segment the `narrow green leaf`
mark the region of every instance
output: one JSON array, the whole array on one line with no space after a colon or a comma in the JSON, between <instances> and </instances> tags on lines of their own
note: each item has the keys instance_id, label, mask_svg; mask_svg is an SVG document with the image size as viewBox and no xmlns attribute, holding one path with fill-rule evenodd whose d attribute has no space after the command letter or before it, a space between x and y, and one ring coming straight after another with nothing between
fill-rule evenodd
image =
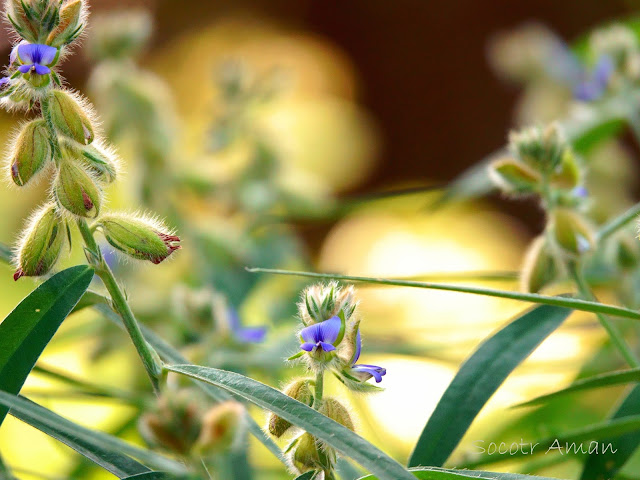
<instances>
[{"instance_id":1,"label":"narrow green leaf","mask_svg":"<svg viewBox=\"0 0 640 480\"><path fill-rule=\"evenodd\" d=\"M619 230L623 228L630 222L637 218L640 214L640 203L637 203L619 216L612 219L603 225L599 230L597 234L599 242L604 240Z\"/></svg>"},{"instance_id":2,"label":"narrow green leaf","mask_svg":"<svg viewBox=\"0 0 640 480\"><path fill-rule=\"evenodd\" d=\"M173 474L165 472L159 472L149 472L127 477L123 480L186 480L192 477L184 476L180 476Z\"/></svg>"},{"instance_id":3,"label":"narrow green leaf","mask_svg":"<svg viewBox=\"0 0 640 480\"><path fill-rule=\"evenodd\" d=\"M504 454L497 452L491 455L485 454L472 461L465 463L464 468L474 468L480 465L515 460L524 456L530 457L534 455L548 454L577 455L584 455L588 453L590 447L598 445L598 453L602 454L604 450L610 451L618 447L602 442L605 438L616 438L629 433L640 431L640 414L622 418L609 420L540 440L531 443L534 447L532 452L528 449L521 449L514 453L508 452ZM591 443L584 445L585 441Z\"/></svg>"},{"instance_id":4,"label":"narrow green leaf","mask_svg":"<svg viewBox=\"0 0 640 480\"><path fill-rule=\"evenodd\" d=\"M272 412L335 448L344 455L354 459L369 471L377 475L382 480L398 480L414 478L401 465L383 452L350 430L316 411L304 404L287 396L275 389L259 382L239 374L216 369L191 365L175 365L165 367L171 371L197 379L225 389L241 396L253 403Z\"/></svg>"},{"instance_id":5,"label":"narrow green leaf","mask_svg":"<svg viewBox=\"0 0 640 480\"><path fill-rule=\"evenodd\" d=\"M303 473L303 474L298 476L295 480L311 480L315 474L317 472L313 471L308 471L310 472Z\"/></svg>"},{"instance_id":6,"label":"narrow green leaf","mask_svg":"<svg viewBox=\"0 0 640 480\"><path fill-rule=\"evenodd\" d=\"M7 264L11 264L12 262L12 252L11 247L3 243L0 243L0 262L3 262Z\"/></svg>"},{"instance_id":7,"label":"narrow green leaf","mask_svg":"<svg viewBox=\"0 0 640 480\"><path fill-rule=\"evenodd\" d=\"M100 466L121 478L151 471L146 467L129 457L134 457L152 467L178 473L184 473L183 465L149 450L142 449L107 434L82 427L23 397L15 396L0 390L0 404L11 409L10 414L15 417L67 445Z\"/></svg>"},{"instance_id":8,"label":"narrow green leaf","mask_svg":"<svg viewBox=\"0 0 640 480\"><path fill-rule=\"evenodd\" d=\"M458 480L473 478L483 480L557 480L549 477L532 476L519 474L502 473L479 471L442 469L437 467L421 467L417 468L413 468L409 470L415 477L421 480ZM359 480L376 480L376 476L371 475L359 478Z\"/></svg>"},{"instance_id":9,"label":"narrow green leaf","mask_svg":"<svg viewBox=\"0 0 640 480\"><path fill-rule=\"evenodd\" d=\"M561 390L537 397L529 401L517 405L514 407L525 407L543 404L558 397L571 393L581 391L636 382L640 382L640 368L628 370L602 374L580 380Z\"/></svg>"},{"instance_id":10,"label":"narrow green leaf","mask_svg":"<svg viewBox=\"0 0 640 480\"><path fill-rule=\"evenodd\" d=\"M22 301L5 319L0 325L0 390L15 394L19 393L27 377L45 348L63 322L87 289L93 277L93 269L87 266L76 266L58 273L42 284ZM7 414L7 408L0 408L0 425Z\"/></svg>"},{"instance_id":11,"label":"narrow green leaf","mask_svg":"<svg viewBox=\"0 0 640 480\"><path fill-rule=\"evenodd\" d=\"M146 340L157 352L165 362L176 364L185 364L189 362L183 355L151 330L143 325L141 325L141 329ZM246 419L249 431L253 435L272 453L286 466L286 462L282 455L281 451L272 439L268 437L254 419L247 414ZM208 395L215 400L221 402L234 398L226 391L208 384L196 381L195 383ZM110 307L109 305L100 303L93 307L98 311L106 318L122 328L124 327L120 318Z\"/></svg>"},{"instance_id":12,"label":"narrow green leaf","mask_svg":"<svg viewBox=\"0 0 640 480\"><path fill-rule=\"evenodd\" d=\"M604 439L602 442L606 444L615 442L615 454L611 451L594 453L590 455L585 464L580 480L606 480L614 477L631 457L640 445L640 432L633 432L620 436L617 440L613 439ZM610 418L615 420L626 417L640 414L640 385L636 385L624 398L620 404L614 411Z\"/></svg>"},{"instance_id":13,"label":"narrow green leaf","mask_svg":"<svg viewBox=\"0 0 640 480\"><path fill-rule=\"evenodd\" d=\"M110 305L110 300L106 297L102 295L92 291L88 290L82 297L74 309L72 313L75 313L84 309L95 306L99 304L103 304Z\"/></svg>"},{"instance_id":14,"label":"narrow green leaf","mask_svg":"<svg viewBox=\"0 0 640 480\"><path fill-rule=\"evenodd\" d=\"M425 427L409 460L409 466L441 466L452 453L475 418L487 402L512 371L535 350L537 346L562 324L572 311L568 309L549 306L539 306L522 315L484 342L460 369L443 395Z\"/></svg>"},{"instance_id":15,"label":"narrow green leaf","mask_svg":"<svg viewBox=\"0 0 640 480\"><path fill-rule=\"evenodd\" d=\"M640 312L616 306L564 296L550 296L484 288L449 284L400 280L360 276L345 275L326 273L309 272L262 268L246 268L250 272L258 272L292 276L296 276L328 280L332 279L346 281L354 283L362 283L448 291L473 294L493 297L510 299L539 304L570 308L575 310L595 313L599 313L631 319L640 320Z\"/></svg>"}]
</instances>

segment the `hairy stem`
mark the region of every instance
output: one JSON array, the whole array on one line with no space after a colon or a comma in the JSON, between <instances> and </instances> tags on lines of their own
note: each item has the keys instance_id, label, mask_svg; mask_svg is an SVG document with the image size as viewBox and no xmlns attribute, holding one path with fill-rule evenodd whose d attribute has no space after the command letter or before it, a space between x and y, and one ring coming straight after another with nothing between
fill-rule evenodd
<instances>
[{"instance_id":1,"label":"hairy stem","mask_svg":"<svg viewBox=\"0 0 640 480\"><path fill-rule=\"evenodd\" d=\"M157 354L144 338L139 325L132 311L122 290L118 284L111 270L102 255L89 226L85 219L78 219L77 224L87 248L89 261L95 269L97 276L101 279L110 295L113 307L122 319L126 329L140 357L150 379L155 392L159 394L159 387L163 371L162 362Z\"/></svg>"},{"instance_id":2,"label":"hairy stem","mask_svg":"<svg viewBox=\"0 0 640 480\"><path fill-rule=\"evenodd\" d=\"M606 331L610 338L612 343L617 349L629 365L634 368L640 367L640 363L620 332L607 316L601 313L596 313L597 318ZM588 300L596 300L595 296L586 282L579 267L576 262L569 262L568 267L570 274L577 286L581 296Z\"/></svg>"}]
</instances>

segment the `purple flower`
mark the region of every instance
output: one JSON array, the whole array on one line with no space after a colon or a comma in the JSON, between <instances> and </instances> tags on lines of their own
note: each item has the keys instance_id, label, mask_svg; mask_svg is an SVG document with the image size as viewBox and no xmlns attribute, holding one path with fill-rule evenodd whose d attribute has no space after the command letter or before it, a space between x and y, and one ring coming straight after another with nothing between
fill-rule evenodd
<instances>
[{"instance_id":1,"label":"purple flower","mask_svg":"<svg viewBox=\"0 0 640 480\"><path fill-rule=\"evenodd\" d=\"M39 75L45 75L51 72L50 67L56 59L58 51L53 47L41 44L19 44L17 47L17 58L22 65L17 69L22 73L25 74L31 71Z\"/></svg>"},{"instance_id":2,"label":"purple flower","mask_svg":"<svg viewBox=\"0 0 640 480\"><path fill-rule=\"evenodd\" d=\"M243 343L259 343L264 341L266 334L266 327L243 327L240 322L239 316L235 309L230 308L228 312L229 327L237 340Z\"/></svg>"},{"instance_id":3,"label":"purple flower","mask_svg":"<svg viewBox=\"0 0 640 480\"><path fill-rule=\"evenodd\" d=\"M574 97L579 100L586 101L591 101L596 100L602 96L606 90L610 79L615 70L615 66L612 60L609 56L602 56L599 60L590 74L584 74L582 80L574 86Z\"/></svg>"},{"instance_id":4,"label":"purple flower","mask_svg":"<svg viewBox=\"0 0 640 480\"><path fill-rule=\"evenodd\" d=\"M576 197L581 198L586 198L590 195L586 187L582 186L577 186L572 190L572 194Z\"/></svg>"},{"instance_id":5,"label":"purple flower","mask_svg":"<svg viewBox=\"0 0 640 480\"><path fill-rule=\"evenodd\" d=\"M315 324L305 328L301 331L300 335L304 342L301 346L302 350L310 352L320 349L326 352L337 350L334 345L340 333L342 322L338 316L334 316L328 320Z\"/></svg>"},{"instance_id":6,"label":"purple flower","mask_svg":"<svg viewBox=\"0 0 640 480\"><path fill-rule=\"evenodd\" d=\"M356 349L353 357L351 361L351 367L349 374L361 381L366 381L373 377L378 384L382 381L382 376L386 375L386 369L382 367L372 365L364 364L357 365L355 364L358 360L360 356L362 344L360 332L359 329L356 336Z\"/></svg>"},{"instance_id":7,"label":"purple flower","mask_svg":"<svg viewBox=\"0 0 640 480\"><path fill-rule=\"evenodd\" d=\"M0 90L2 90L10 84L10 78L8 77L2 77L4 78L0 78Z\"/></svg>"}]
</instances>

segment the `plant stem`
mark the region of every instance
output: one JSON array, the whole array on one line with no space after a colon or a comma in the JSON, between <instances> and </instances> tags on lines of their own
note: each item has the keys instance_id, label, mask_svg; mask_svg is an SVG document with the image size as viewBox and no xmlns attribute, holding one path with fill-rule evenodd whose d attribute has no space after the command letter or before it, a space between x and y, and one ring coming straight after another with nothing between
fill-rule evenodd
<instances>
[{"instance_id":1,"label":"plant stem","mask_svg":"<svg viewBox=\"0 0 640 480\"><path fill-rule=\"evenodd\" d=\"M323 399L324 381L324 371L319 371L316 376L314 394L315 394L313 406L314 410L319 410ZM325 476L325 480L336 480L333 471L333 465L324 450L318 445L318 453L321 465L322 463Z\"/></svg>"},{"instance_id":2,"label":"plant stem","mask_svg":"<svg viewBox=\"0 0 640 480\"><path fill-rule=\"evenodd\" d=\"M640 367L640 363L620 332L607 316L601 313L596 313L597 318L608 334L613 344L618 350L622 356L631 367L636 368ZM589 300L596 300L595 296L583 277L580 269L576 262L570 261L568 265L569 272L575 283L581 296Z\"/></svg>"},{"instance_id":3,"label":"plant stem","mask_svg":"<svg viewBox=\"0 0 640 480\"><path fill-rule=\"evenodd\" d=\"M613 219L601 227L597 234L598 242L600 242L607 238L622 228L631 221L637 218L640 213L640 202L631 207L621 215Z\"/></svg>"},{"instance_id":4,"label":"plant stem","mask_svg":"<svg viewBox=\"0 0 640 480\"><path fill-rule=\"evenodd\" d=\"M317 373L315 383L315 397L313 406L315 410L319 410L321 402L323 397L324 381L324 373L325 372L321 371Z\"/></svg>"},{"instance_id":5,"label":"plant stem","mask_svg":"<svg viewBox=\"0 0 640 480\"><path fill-rule=\"evenodd\" d=\"M97 275L101 279L110 295L113 308L120 316L150 378L154 391L158 394L163 371L162 362L157 354L144 338L137 321L126 299L111 270L101 254L99 248L85 219L78 219L77 224L87 248L89 261L95 269Z\"/></svg>"}]
</instances>

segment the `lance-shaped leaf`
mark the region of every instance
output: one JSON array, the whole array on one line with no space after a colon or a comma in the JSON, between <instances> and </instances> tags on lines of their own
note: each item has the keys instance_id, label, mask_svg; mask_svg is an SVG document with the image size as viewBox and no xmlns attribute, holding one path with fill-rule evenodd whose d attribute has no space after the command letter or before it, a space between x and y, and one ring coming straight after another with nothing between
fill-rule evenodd
<instances>
[{"instance_id":1,"label":"lance-shaped leaf","mask_svg":"<svg viewBox=\"0 0 640 480\"><path fill-rule=\"evenodd\" d=\"M87 289L93 277L93 269L87 266L76 266L58 273L42 284L21 302L0 325L0 390L15 394L19 393L27 377L45 348L56 332L61 324L78 302ZM0 425L6 416L7 409L0 406Z\"/></svg>"},{"instance_id":2,"label":"lance-shaped leaf","mask_svg":"<svg viewBox=\"0 0 640 480\"><path fill-rule=\"evenodd\" d=\"M490 398L515 368L534 351L537 346L562 324L571 312L571 309L549 306L539 306L521 316L484 342L460 369L440 400L424 429L410 458L409 466L442 466L457 446L475 418Z\"/></svg>"},{"instance_id":3,"label":"lance-shaped leaf","mask_svg":"<svg viewBox=\"0 0 640 480\"><path fill-rule=\"evenodd\" d=\"M413 468L409 470L417 479L424 480L465 480L471 478L483 480L558 480L548 477L542 477L519 474L503 473L481 471L459 470L451 470L434 467L421 467L419 468ZM376 476L371 475L359 478L359 480L376 480Z\"/></svg>"}]
</instances>

